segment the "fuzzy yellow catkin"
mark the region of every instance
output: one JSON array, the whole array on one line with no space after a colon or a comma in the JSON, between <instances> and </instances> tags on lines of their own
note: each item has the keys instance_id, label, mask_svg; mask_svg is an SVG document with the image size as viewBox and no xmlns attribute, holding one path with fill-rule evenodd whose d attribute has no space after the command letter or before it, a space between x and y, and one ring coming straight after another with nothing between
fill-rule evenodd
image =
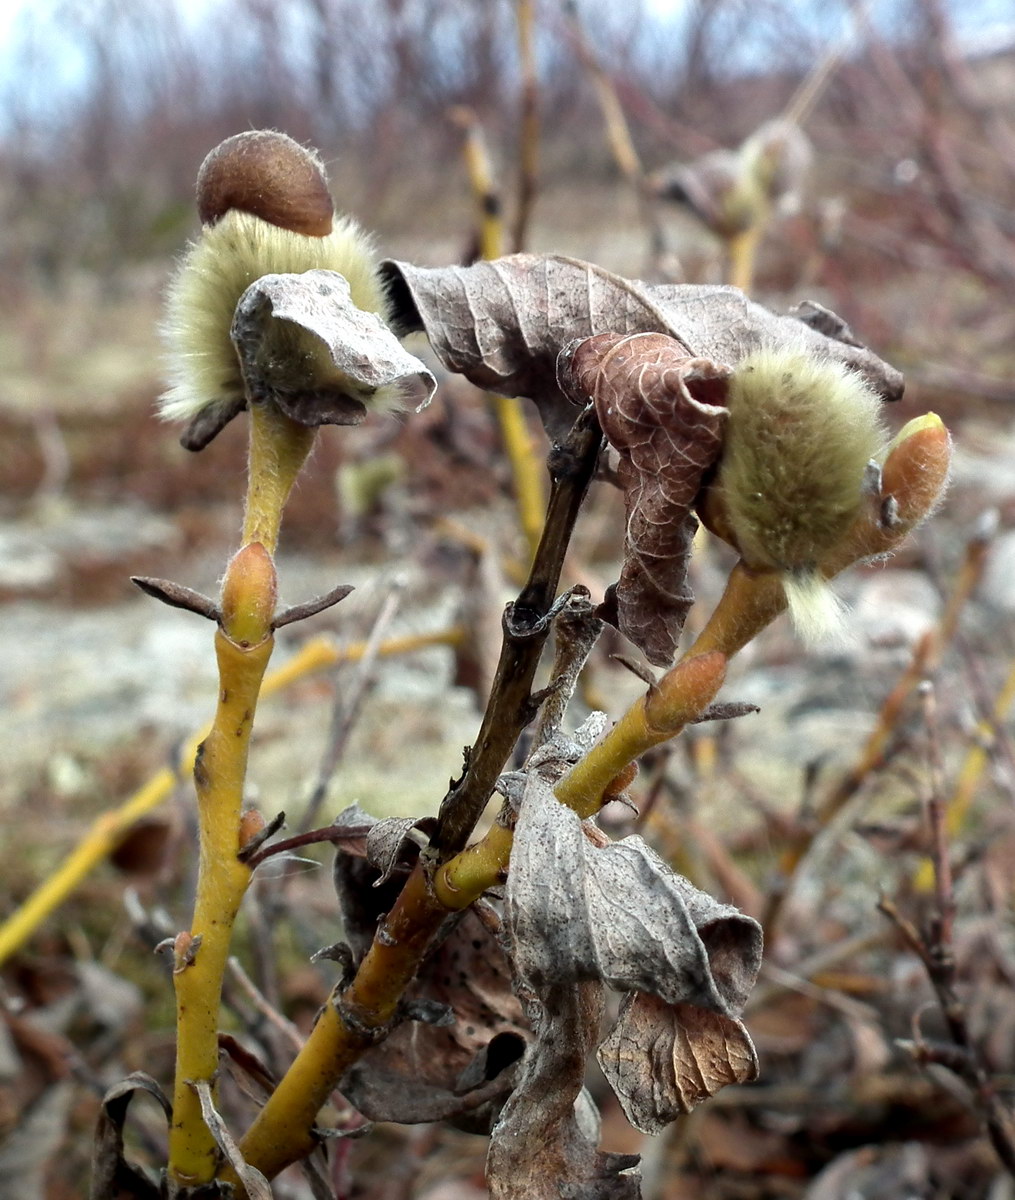
<instances>
[{"instance_id":1,"label":"fuzzy yellow catkin","mask_svg":"<svg viewBox=\"0 0 1015 1200\"><path fill-rule=\"evenodd\" d=\"M806 641L819 641L842 632L842 607L819 570L822 562L846 534L860 512L865 468L882 453L886 441L878 396L860 376L832 360L800 350L761 349L743 360L733 374L727 401L730 413L717 483L728 527L747 566L779 571L793 622Z\"/></svg>"},{"instance_id":2,"label":"fuzzy yellow catkin","mask_svg":"<svg viewBox=\"0 0 1015 1200\"><path fill-rule=\"evenodd\" d=\"M169 287L163 330L169 388L160 399L160 415L167 420L188 420L211 407L230 408L244 398L244 385L230 331L236 305L245 290L262 275L324 269L341 273L349 283L352 301L357 307L386 317L386 298L379 279L371 238L350 217L324 218L325 235L319 237L298 231L305 227L302 210L292 219L293 229L276 222L286 220L285 194L281 196L272 221L241 207L246 201L227 192L224 204L233 205L207 223L186 252ZM366 395L337 371L323 342L291 322L276 322L265 355L270 370L275 363L288 390L331 388L341 390L348 381L347 393L375 411L392 411L402 406L398 388L388 388ZM235 141L242 148L247 139L259 138L273 152L300 156L316 170L321 168L315 155L283 135L267 131L231 139L206 159L230 162L221 152ZM265 191L258 192L257 181L244 180L245 189L261 202ZM267 172L265 187L285 188L288 178L273 179ZM295 194L293 207L304 208L304 196ZM238 166L250 172L249 157Z\"/></svg>"}]
</instances>

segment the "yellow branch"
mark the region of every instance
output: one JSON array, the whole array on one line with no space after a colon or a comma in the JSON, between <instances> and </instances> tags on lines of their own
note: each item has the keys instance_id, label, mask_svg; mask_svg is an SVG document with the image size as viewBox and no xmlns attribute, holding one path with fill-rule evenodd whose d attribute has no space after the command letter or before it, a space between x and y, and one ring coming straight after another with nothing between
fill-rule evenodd
<instances>
[{"instance_id":1,"label":"yellow branch","mask_svg":"<svg viewBox=\"0 0 1015 1200\"><path fill-rule=\"evenodd\" d=\"M542 530L545 507L545 493L542 462L537 454L521 400L517 397L493 396L494 406L503 444L511 467L519 523L528 545L530 557L535 554ZM469 109L459 112L460 123L464 126L466 135L464 154L471 187L479 210L479 256L486 260L499 258L503 251L503 222L500 202L487 149L478 122Z\"/></svg>"},{"instance_id":2,"label":"yellow branch","mask_svg":"<svg viewBox=\"0 0 1015 1200\"><path fill-rule=\"evenodd\" d=\"M544 472L541 460L537 454L521 400L517 397L494 396L494 404L504 446L512 470L519 523L526 539L530 559L536 553L543 527L546 500L543 482Z\"/></svg>"},{"instance_id":3,"label":"yellow branch","mask_svg":"<svg viewBox=\"0 0 1015 1200\"><path fill-rule=\"evenodd\" d=\"M449 913L431 894L422 866L417 866L383 923L354 980L344 993L333 992L303 1047L239 1145L245 1161L271 1179L288 1165L309 1154L317 1144L312 1132L317 1115L349 1066L383 1033L394 1016L402 994L414 977L433 936ZM222 1180L238 1185L235 1175L228 1169L221 1173Z\"/></svg>"},{"instance_id":4,"label":"yellow branch","mask_svg":"<svg viewBox=\"0 0 1015 1200\"><path fill-rule=\"evenodd\" d=\"M219 630L215 642L220 679L219 702L210 733L198 750L194 768L200 835L200 862L193 924L186 942L187 953L178 953L174 971L177 1009L177 1037L175 1082L169 1152L169 1172L179 1186L194 1186L213 1179L219 1162L216 1142L202 1115L199 1099L191 1084L198 1082L213 1084L218 1070L218 1029L222 982L229 953L233 925L253 871L238 858L240 826L249 742L262 678L274 645L270 636L255 646L243 649Z\"/></svg>"},{"instance_id":5,"label":"yellow branch","mask_svg":"<svg viewBox=\"0 0 1015 1200\"><path fill-rule=\"evenodd\" d=\"M1015 699L1015 664L1013 664L993 707L991 718L979 721L974 732L974 740L964 759L953 794L947 808L946 830L950 838L961 832L981 779L990 757L990 749L996 735L996 729L1007 717ZM931 860L925 859L918 869L915 880L916 890L922 893L930 892L934 884L934 868Z\"/></svg>"},{"instance_id":6,"label":"yellow branch","mask_svg":"<svg viewBox=\"0 0 1015 1200\"><path fill-rule=\"evenodd\" d=\"M272 405L253 403L250 407L250 441L248 475L249 480L242 543L259 542L273 555L277 544L283 509L296 478L306 459L318 431L296 424Z\"/></svg>"}]
</instances>

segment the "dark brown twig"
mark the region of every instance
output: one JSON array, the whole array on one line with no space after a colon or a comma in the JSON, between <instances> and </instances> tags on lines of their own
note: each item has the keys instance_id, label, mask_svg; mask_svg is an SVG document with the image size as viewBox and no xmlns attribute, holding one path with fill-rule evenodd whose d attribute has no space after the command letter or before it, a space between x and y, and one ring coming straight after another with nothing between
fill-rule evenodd
<instances>
[{"instance_id":1,"label":"dark brown twig","mask_svg":"<svg viewBox=\"0 0 1015 1200\"><path fill-rule=\"evenodd\" d=\"M526 582L516 601L506 608L503 619L503 645L490 698L474 747L469 751L462 778L453 784L441 805L438 827L432 841L443 862L464 848L522 731L533 716L531 697L533 678L551 625L549 620L563 563L579 510L593 474L602 439L591 405L578 419L565 442L552 448L549 463L552 485L545 526Z\"/></svg>"}]
</instances>

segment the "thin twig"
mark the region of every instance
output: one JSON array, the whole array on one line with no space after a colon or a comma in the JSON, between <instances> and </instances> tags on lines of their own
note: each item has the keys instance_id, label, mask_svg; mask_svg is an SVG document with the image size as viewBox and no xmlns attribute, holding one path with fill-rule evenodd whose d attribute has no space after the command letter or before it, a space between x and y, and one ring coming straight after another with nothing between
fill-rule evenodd
<instances>
[{"instance_id":1,"label":"thin twig","mask_svg":"<svg viewBox=\"0 0 1015 1200\"><path fill-rule=\"evenodd\" d=\"M982 575L992 534L989 523L983 523L968 543L965 556L936 627L917 642L910 662L882 705L877 722L855 763L820 802L812 820L801 826L785 848L781 857L777 884L773 886L762 922L768 939L773 938L796 874L814 842L859 791L867 779L887 764L898 741L898 731L909 699L922 679L936 672L945 650L955 637L960 616Z\"/></svg>"},{"instance_id":2,"label":"thin twig","mask_svg":"<svg viewBox=\"0 0 1015 1200\"><path fill-rule=\"evenodd\" d=\"M604 626L603 621L594 615L594 607L586 588L580 586L574 588L565 605L554 620L555 654L546 697L540 712L532 740L533 749L540 747L560 730L565 711L573 696L579 676Z\"/></svg>"},{"instance_id":3,"label":"thin twig","mask_svg":"<svg viewBox=\"0 0 1015 1200\"><path fill-rule=\"evenodd\" d=\"M205 727L187 740L180 750L177 761L154 774L141 788L119 806L98 815L82 839L50 876L13 912L0 925L0 965L19 950L44 920L70 896L87 876L117 847L136 822L159 806L193 767L197 747L209 730ZM288 662L265 677L260 694L262 698L291 685L307 675L342 662L358 661L366 651L362 642L339 648L331 637L321 636L306 642ZM379 653L386 657L439 645L458 646L465 638L465 629L456 626L445 630L392 638L379 648Z\"/></svg>"},{"instance_id":4,"label":"thin twig","mask_svg":"<svg viewBox=\"0 0 1015 1200\"><path fill-rule=\"evenodd\" d=\"M608 144L617 166L634 191L638 203L639 215L648 237L652 268L659 269L666 260L668 249L664 227L660 218L657 198L650 186L632 137L615 85L608 72L597 57L584 30L575 0L563 0L564 15L570 31L574 48L580 63L590 76L602 115Z\"/></svg>"},{"instance_id":5,"label":"thin twig","mask_svg":"<svg viewBox=\"0 0 1015 1200\"><path fill-rule=\"evenodd\" d=\"M305 1042L293 1023L283 1016L260 990L243 968L236 956L230 956L227 966L231 976L251 1001L255 1008L284 1038L297 1054Z\"/></svg>"},{"instance_id":6,"label":"thin twig","mask_svg":"<svg viewBox=\"0 0 1015 1200\"><path fill-rule=\"evenodd\" d=\"M970 1033L964 1004L958 992L953 941L955 905L943 796L943 775L934 688L928 682L922 689L927 736L927 762L925 808L931 833L935 891L935 906L927 937L899 913L894 903L884 897L877 907L895 923L906 943L921 960L942 1011L952 1044L938 1045L925 1041L917 1027L915 1040L904 1044L918 1062L944 1066L964 1080L970 1088L973 1104L1005 1169L1015 1178L1015 1120L1008 1106L1000 1099Z\"/></svg>"},{"instance_id":7,"label":"thin twig","mask_svg":"<svg viewBox=\"0 0 1015 1200\"><path fill-rule=\"evenodd\" d=\"M314 826L332 778L342 758L352 731L361 713L365 699L376 683L376 666L382 641L400 605L405 582L402 578L392 582L390 590L382 605L369 636L354 679L350 687L344 692L337 688L328 738L315 784L299 827L300 832L305 832Z\"/></svg>"}]
</instances>

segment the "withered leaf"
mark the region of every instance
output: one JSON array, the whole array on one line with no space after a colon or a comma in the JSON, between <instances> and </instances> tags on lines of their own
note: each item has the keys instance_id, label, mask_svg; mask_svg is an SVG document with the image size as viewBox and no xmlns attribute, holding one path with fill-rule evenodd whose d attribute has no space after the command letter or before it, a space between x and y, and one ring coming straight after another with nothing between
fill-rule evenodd
<instances>
[{"instance_id":1,"label":"withered leaf","mask_svg":"<svg viewBox=\"0 0 1015 1200\"><path fill-rule=\"evenodd\" d=\"M625 995L618 1020L596 1055L601 1067L632 1125L644 1133L658 1134L680 1114L685 1114L728 1084L750 1082L758 1076L758 1057L741 1020L689 1004L669 1005L656 996L642 992Z\"/></svg>"},{"instance_id":2,"label":"withered leaf","mask_svg":"<svg viewBox=\"0 0 1015 1200\"><path fill-rule=\"evenodd\" d=\"M696 526L690 511L705 474L720 455L730 368L707 359L692 357L680 342L663 333L644 333L631 335L600 334L579 344L570 354L569 368L558 370L564 390L577 399L581 394L592 398L603 433L620 455L618 478L624 492L627 517L623 567L616 591L618 626L655 666L670 665L693 597L687 578L687 567Z\"/></svg>"},{"instance_id":3,"label":"withered leaf","mask_svg":"<svg viewBox=\"0 0 1015 1200\"><path fill-rule=\"evenodd\" d=\"M603 987L596 980L574 985L551 985L531 1006L538 1039L527 1055L522 1076L492 1132L487 1161L487 1180L492 1200L560 1200L561 1196L581 1200L637 1200L640 1194L639 1176L619 1174L638 1163L635 1157L599 1154L594 1139L576 1114L575 1103L582 1090L587 1055L596 1042L603 1004Z\"/></svg>"},{"instance_id":4,"label":"withered leaf","mask_svg":"<svg viewBox=\"0 0 1015 1200\"><path fill-rule=\"evenodd\" d=\"M367 860L367 840L371 830L379 823L377 818L354 805L342 811L335 819L336 835L334 841L336 851L333 869L333 879L342 919L342 932L356 963L365 954L373 940L379 917L389 910L404 884L404 879L399 877L380 884L378 869Z\"/></svg>"},{"instance_id":5,"label":"withered leaf","mask_svg":"<svg viewBox=\"0 0 1015 1200\"><path fill-rule=\"evenodd\" d=\"M411 835L418 830L424 840L433 833L436 826L436 818L393 817L379 820L371 826L366 839L366 858L381 873L374 886L382 886L401 868L407 868L418 856L421 844Z\"/></svg>"},{"instance_id":6,"label":"withered leaf","mask_svg":"<svg viewBox=\"0 0 1015 1200\"><path fill-rule=\"evenodd\" d=\"M414 1123L447 1120L486 1132L515 1079L513 1065L531 1034L511 985L511 970L498 935L499 920L490 907L482 903L449 920L442 939L428 955L406 1000L447 1006L454 1013L454 1024L442 1026L404 1020L381 1042L367 1051L342 1079L342 1091L368 1119ZM336 848L335 881L343 916L343 931L358 959L370 944L378 917L390 907L403 882L392 878L378 886L379 870L397 860L408 829L421 823L412 819L381 821L353 805L337 817L335 824L350 834ZM375 865L361 855L376 858Z\"/></svg>"},{"instance_id":7,"label":"withered leaf","mask_svg":"<svg viewBox=\"0 0 1015 1200\"><path fill-rule=\"evenodd\" d=\"M203 1080L191 1084L197 1094L203 1119L223 1155L235 1172L249 1200L272 1200L272 1190L264 1175L245 1161L225 1122L216 1108L213 1100L211 1084Z\"/></svg>"},{"instance_id":8,"label":"withered leaf","mask_svg":"<svg viewBox=\"0 0 1015 1200\"><path fill-rule=\"evenodd\" d=\"M902 394L902 376L867 349L827 335L795 316L777 316L732 287L681 285L656 287L628 280L588 263L566 257L521 254L464 267L424 268L392 261L381 264L394 310L393 324L400 335L416 330L424 330L443 365L491 391L528 397L536 402L550 437L560 439L573 422L574 410L555 385L555 366L558 353L571 342L601 333L662 332L675 337L689 353L734 367L760 345L812 348L860 372L884 399L897 400Z\"/></svg>"},{"instance_id":9,"label":"withered leaf","mask_svg":"<svg viewBox=\"0 0 1015 1200\"><path fill-rule=\"evenodd\" d=\"M753 1077L757 1064L749 1037L737 1018L753 986L761 963L762 933L758 923L710 897L673 872L637 836L599 846L585 836L579 817L556 800L548 783L530 773L517 823L507 886L507 921L517 976L545 1003L590 979L628 992L619 1021L600 1054L604 1069L631 1121L640 1128L660 1127L726 1083Z\"/></svg>"},{"instance_id":10,"label":"withered leaf","mask_svg":"<svg viewBox=\"0 0 1015 1200\"><path fill-rule=\"evenodd\" d=\"M342 1092L369 1119L415 1123L457 1118L456 1123L485 1132L515 1080L514 1065L531 1035L521 1007L512 989L510 967L498 937L496 915L485 905L467 910L427 958L408 996L450 1006L455 1019L448 1027L404 1021L386 1039L366 1052L342 1079Z\"/></svg>"},{"instance_id":11,"label":"withered leaf","mask_svg":"<svg viewBox=\"0 0 1015 1200\"><path fill-rule=\"evenodd\" d=\"M135 1072L109 1089L104 1095L95 1134L90 1190L89 1194L92 1200L106 1200L110 1197L124 1195L144 1200L159 1200L160 1190L143 1171L127 1162L124 1157L124 1128L130 1103L137 1091L144 1091L154 1097L170 1122L172 1117L170 1102L154 1079L142 1072Z\"/></svg>"},{"instance_id":12,"label":"withered leaf","mask_svg":"<svg viewBox=\"0 0 1015 1200\"><path fill-rule=\"evenodd\" d=\"M690 1003L733 1016L744 1006L760 967L762 947L761 926L734 908L719 903L673 871L636 835L599 848L584 837L579 817L556 799L547 783L534 774L529 776L516 829L506 893L506 914L516 972L537 992L552 985L596 978L621 991L649 991L671 1004Z\"/></svg>"},{"instance_id":13,"label":"withered leaf","mask_svg":"<svg viewBox=\"0 0 1015 1200\"><path fill-rule=\"evenodd\" d=\"M437 387L433 375L420 360L406 351L378 315L360 309L352 302L349 285L341 274L324 270L313 270L300 274L265 275L250 286L238 301L231 330L249 396L274 400L291 419L308 426L327 424L358 424L365 414L365 405L377 390L415 378L425 387L427 403ZM284 359L273 351L279 322L287 322L308 332L321 341L340 375L338 383L306 376L307 365L297 353Z\"/></svg>"},{"instance_id":14,"label":"withered leaf","mask_svg":"<svg viewBox=\"0 0 1015 1200\"><path fill-rule=\"evenodd\" d=\"M525 396L535 401L551 437L562 438L574 421L574 410L557 389L555 373L558 352L573 340L608 330L627 332L667 328L667 318L644 288L591 264L559 256L520 254L463 267L421 268L405 262L386 262L381 265L394 309L393 326L399 334L423 329L442 364L479 386L501 394Z\"/></svg>"}]
</instances>

